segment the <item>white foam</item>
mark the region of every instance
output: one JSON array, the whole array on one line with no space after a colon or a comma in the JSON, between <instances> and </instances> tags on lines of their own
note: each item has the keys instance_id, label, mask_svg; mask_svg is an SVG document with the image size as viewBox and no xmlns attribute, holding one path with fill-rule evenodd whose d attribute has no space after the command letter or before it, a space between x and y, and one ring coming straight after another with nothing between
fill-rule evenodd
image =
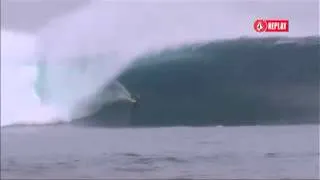
<instances>
[{"instance_id":1,"label":"white foam","mask_svg":"<svg viewBox=\"0 0 320 180\"><path fill-rule=\"evenodd\" d=\"M36 77L36 67L32 65L35 55L35 36L23 33L1 30L1 126L4 126L19 123L23 124L26 123L34 123L32 124L42 123L47 119L52 119L53 115L55 114L52 109L41 105L38 98L33 91L33 84Z\"/></svg>"}]
</instances>

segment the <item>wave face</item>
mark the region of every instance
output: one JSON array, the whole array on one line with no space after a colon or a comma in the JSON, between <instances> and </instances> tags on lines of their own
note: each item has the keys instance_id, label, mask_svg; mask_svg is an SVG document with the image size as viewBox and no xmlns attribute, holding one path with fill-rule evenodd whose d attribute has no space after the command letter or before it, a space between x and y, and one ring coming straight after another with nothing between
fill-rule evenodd
<instances>
[{"instance_id":1,"label":"wave face","mask_svg":"<svg viewBox=\"0 0 320 180\"><path fill-rule=\"evenodd\" d=\"M146 126L181 125L241 125L318 123L319 106L318 102L319 96L319 38L315 37L297 38L276 38L246 38L191 45L172 50L166 50L160 53L148 55L138 59L132 67L123 73L119 79L132 93L140 96L137 107L122 105L123 110L117 114L128 125ZM101 125L108 117L104 112L110 111L111 107L106 107L92 123ZM126 120L123 113L129 114Z\"/></svg>"}]
</instances>

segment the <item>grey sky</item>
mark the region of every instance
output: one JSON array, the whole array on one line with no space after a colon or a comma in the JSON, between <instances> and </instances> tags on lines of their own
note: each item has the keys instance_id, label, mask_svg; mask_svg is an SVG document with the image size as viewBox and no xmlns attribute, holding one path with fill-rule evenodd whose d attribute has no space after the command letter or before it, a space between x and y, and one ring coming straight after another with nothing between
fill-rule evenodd
<instances>
[{"instance_id":1,"label":"grey sky","mask_svg":"<svg viewBox=\"0 0 320 180\"><path fill-rule=\"evenodd\" d=\"M90 1L88 0L1 0L1 28L16 29L24 31L33 32L39 28L43 25L51 18L55 16L61 15L80 6L84 5Z\"/></svg>"},{"instance_id":2,"label":"grey sky","mask_svg":"<svg viewBox=\"0 0 320 180\"><path fill-rule=\"evenodd\" d=\"M286 18L290 20L290 27L293 32L292 34L317 34L319 27L319 0L256 0L252 1L248 0L219 0L221 1L213 0L213 2L217 4L217 7L226 8L226 14L230 11L232 15L228 14L229 18L225 18L229 21L233 17L234 21L240 21L242 22L246 32L253 27L251 25L255 18ZM75 9L81 6L89 5L90 0L1 0L1 28L12 29L23 31L34 32L48 22L51 18ZM220 10L215 14L224 20L225 16ZM147 1L137 1L131 2L131 4L143 4ZM178 1L170 1L172 2L179 2ZM199 1L193 1L196 3ZM196 5L194 8L197 9Z\"/></svg>"}]
</instances>

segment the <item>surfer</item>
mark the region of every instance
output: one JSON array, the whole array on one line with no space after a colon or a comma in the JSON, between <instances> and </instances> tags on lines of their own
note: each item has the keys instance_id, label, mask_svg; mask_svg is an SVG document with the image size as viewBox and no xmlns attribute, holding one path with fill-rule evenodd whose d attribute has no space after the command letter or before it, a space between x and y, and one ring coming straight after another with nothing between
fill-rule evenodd
<instances>
[{"instance_id":1,"label":"surfer","mask_svg":"<svg viewBox=\"0 0 320 180\"><path fill-rule=\"evenodd\" d=\"M133 102L132 100L133 103L133 107L134 109L137 108L137 107L140 103L140 96L138 95L133 95L132 98Z\"/></svg>"},{"instance_id":2,"label":"surfer","mask_svg":"<svg viewBox=\"0 0 320 180\"><path fill-rule=\"evenodd\" d=\"M140 105L140 96L138 95L132 95L131 97L131 101L133 104L131 110L131 115L132 117L130 118L133 118L134 114L136 114L138 109Z\"/></svg>"},{"instance_id":3,"label":"surfer","mask_svg":"<svg viewBox=\"0 0 320 180\"><path fill-rule=\"evenodd\" d=\"M140 96L138 95L131 95L131 97L130 101L133 103L131 111L133 112L137 110L138 107L139 109L140 101Z\"/></svg>"}]
</instances>

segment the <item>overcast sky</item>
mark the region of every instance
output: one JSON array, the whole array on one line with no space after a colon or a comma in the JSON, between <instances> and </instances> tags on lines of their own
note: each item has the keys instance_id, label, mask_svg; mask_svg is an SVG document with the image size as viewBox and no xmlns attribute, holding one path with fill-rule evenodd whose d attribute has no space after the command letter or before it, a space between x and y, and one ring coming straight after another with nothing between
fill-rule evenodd
<instances>
[{"instance_id":1,"label":"overcast sky","mask_svg":"<svg viewBox=\"0 0 320 180\"><path fill-rule=\"evenodd\" d=\"M232 12L235 21L239 21L237 19L251 21L244 25L249 25L256 18L262 17L263 18L276 18L280 17L290 19L290 30L297 32L305 32L305 34L317 34L319 27L319 0L251 0L211 0L218 4L226 4L222 7L227 7L225 12ZM1 0L1 28L14 29L24 31L34 32L48 22L52 17L57 16L83 6L89 4L90 0ZM130 3L142 4L148 1L141 0ZM174 0L170 2L178 2L183 3L182 0ZM221 19L225 18L221 14L217 14Z\"/></svg>"},{"instance_id":2,"label":"overcast sky","mask_svg":"<svg viewBox=\"0 0 320 180\"><path fill-rule=\"evenodd\" d=\"M74 9L87 4L90 0L1 0L1 28L15 29L32 32L39 28L43 25L50 19L55 16L60 15Z\"/></svg>"}]
</instances>

